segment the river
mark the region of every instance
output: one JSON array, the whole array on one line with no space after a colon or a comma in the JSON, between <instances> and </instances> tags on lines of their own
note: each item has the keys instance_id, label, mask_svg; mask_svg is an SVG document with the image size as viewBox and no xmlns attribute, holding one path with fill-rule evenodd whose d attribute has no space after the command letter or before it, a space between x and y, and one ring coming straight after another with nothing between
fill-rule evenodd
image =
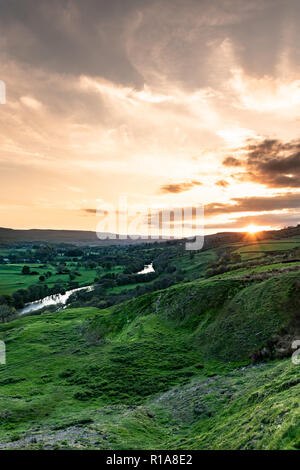
<instances>
[{"instance_id":1,"label":"river","mask_svg":"<svg viewBox=\"0 0 300 470\"><path fill-rule=\"evenodd\" d=\"M75 292L83 290L89 291L93 290L94 286L86 286L84 287L76 288L65 292L64 294L57 294L51 295L33 302L26 304L23 308L18 311L19 315L23 315L40 309L44 307L52 305L61 304L65 305L70 296Z\"/></svg>"},{"instance_id":2,"label":"river","mask_svg":"<svg viewBox=\"0 0 300 470\"><path fill-rule=\"evenodd\" d=\"M145 265L143 270L140 271L136 274L147 274L152 272L156 272L155 271L153 267L153 264L152 263L148 265Z\"/></svg>"},{"instance_id":3,"label":"river","mask_svg":"<svg viewBox=\"0 0 300 470\"><path fill-rule=\"evenodd\" d=\"M65 294L57 294L51 295L33 302L27 303L23 308L18 311L19 315L23 315L40 309L52 305L61 304L65 305L70 296L75 292L83 290L90 291L94 289L94 286L90 285L91 286L87 286L74 289L65 292ZM136 274L141 274L139 275L155 272L152 262L151 264L145 265L143 270L140 271Z\"/></svg>"}]
</instances>

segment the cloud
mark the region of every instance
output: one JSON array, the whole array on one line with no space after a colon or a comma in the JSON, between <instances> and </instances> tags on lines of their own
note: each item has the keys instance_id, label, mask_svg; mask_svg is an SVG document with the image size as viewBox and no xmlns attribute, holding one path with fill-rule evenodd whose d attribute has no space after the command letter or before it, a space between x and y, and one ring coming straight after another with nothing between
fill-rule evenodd
<instances>
[{"instance_id":1,"label":"cloud","mask_svg":"<svg viewBox=\"0 0 300 470\"><path fill-rule=\"evenodd\" d=\"M225 180L220 180L215 183L218 187L219 186L223 188L227 188L225 187L229 186L229 182L228 182Z\"/></svg>"},{"instance_id":2,"label":"cloud","mask_svg":"<svg viewBox=\"0 0 300 470\"><path fill-rule=\"evenodd\" d=\"M254 222L254 218L261 223L264 219L267 221L273 220L277 222L280 220L292 220L295 214L300 212L300 194L287 193L268 197L260 197L232 198L229 203L212 203L204 205L204 217L209 219L218 216L224 216L225 219L232 215L242 214L236 220L241 221L236 225L240 227L245 218L252 217L251 222ZM178 207L175 212L175 219L181 220L181 215L184 210L190 215L194 213L200 206L197 205L189 207ZM156 215L160 217L167 216L171 211L166 208L157 211ZM242 213L257 212L254 216L248 215L243 217ZM218 222L215 227L222 226L222 222ZM209 223L204 226L211 227ZM151 218L147 221L151 224ZM297 215L295 220L298 220Z\"/></svg>"},{"instance_id":3,"label":"cloud","mask_svg":"<svg viewBox=\"0 0 300 470\"><path fill-rule=\"evenodd\" d=\"M245 172L238 175L241 180L263 184L269 187L276 188L300 188L300 178L299 174L300 166L300 140L285 143L278 140L265 139L263 142L252 144L243 149L244 153L246 150L246 156L239 159L235 157L228 157L223 161L223 165L236 167L240 166L244 168Z\"/></svg>"},{"instance_id":4,"label":"cloud","mask_svg":"<svg viewBox=\"0 0 300 470\"><path fill-rule=\"evenodd\" d=\"M26 106L35 110L39 110L42 106L42 103L41 103L37 100L34 98L30 96L22 96L20 99L21 102Z\"/></svg>"},{"instance_id":5,"label":"cloud","mask_svg":"<svg viewBox=\"0 0 300 470\"><path fill-rule=\"evenodd\" d=\"M284 211L293 210L300 211L300 193L296 194L292 193L287 193L266 197L257 197L233 198L227 203L221 203L217 202L204 205L204 216L209 217L223 215L227 215L240 213L253 212L264 213L262 212ZM181 211L186 210L187 214L191 214L193 210L195 211L200 204L195 204L195 206L185 207L178 207L177 210L180 215ZM164 211L167 215L170 210L166 208L156 212L164 215Z\"/></svg>"},{"instance_id":6,"label":"cloud","mask_svg":"<svg viewBox=\"0 0 300 470\"><path fill-rule=\"evenodd\" d=\"M84 208L79 210L81 211L88 214L95 214L97 213L97 209L89 208Z\"/></svg>"},{"instance_id":7,"label":"cloud","mask_svg":"<svg viewBox=\"0 0 300 470\"><path fill-rule=\"evenodd\" d=\"M177 183L162 185L160 189L160 192L165 193L173 193L175 194L190 190L191 189L196 186L201 186L202 184L201 182L197 181L193 181L189 182Z\"/></svg>"},{"instance_id":8,"label":"cloud","mask_svg":"<svg viewBox=\"0 0 300 470\"><path fill-rule=\"evenodd\" d=\"M104 0L52 0L11 0L2 4L0 19L0 41L1 79L7 84L7 104L1 107L0 126L0 194L5 203L17 205L23 200L34 208L26 214L27 228L31 223L48 225L49 213L39 202L40 195L47 197L53 206L60 207L68 202L74 204L74 219L62 211L57 223L77 227L76 216L81 224L90 223L91 217L79 217L81 207L93 208L98 198L113 203L120 194L127 194L135 203L149 201L158 207L167 207L169 199L180 199L180 205L197 205L195 193L212 214L240 210L250 206L236 199L241 193L250 196L266 195L266 188L255 183L274 188L298 188L298 150L292 143L283 148L283 141L291 141L298 132L297 116L299 65L297 44L300 40L299 20L300 4L298 0L276 0L243 2L236 0L117 0L110 2ZM14 208L6 224L17 224L26 216ZM261 135L274 136L275 141L247 141ZM222 188L226 188L227 204L222 195L221 204L216 204ZM55 224L54 208L50 224Z\"/></svg>"},{"instance_id":9,"label":"cloud","mask_svg":"<svg viewBox=\"0 0 300 470\"><path fill-rule=\"evenodd\" d=\"M224 167L225 166L228 166L237 167L242 165L242 162L240 161L235 157L226 157L223 162Z\"/></svg>"},{"instance_id":10,"label":"cloud","mask_svg":"<svg viewBox=\"0 0 300 470\"><path fill-rule=\"evenodd\" d=\"M93 76L101 76L119 83L125 83L140 87L143 83L143 79L132 65L126 53L126 42L124 38L129 17L133 14L140 2L136 0L115 0L114 5L110 7L105 0L86 0L84 6L80 0L64 1L52 0L51 5L45 0L41 0L37 3L33 0L24 0L20 3L12 0L8 6L7 2L1 10L1 35L5 36L6 48L13 60L34 68L38 67L51 73L78 75L84 70L86 74Z\"/></svg>"},{"instance_id":11,"label":"cloud","mask_svg":"<svg viewBox=\"0 0 300 470\"><path fill-rule=\"evenodd\" d=\"M286 214L271 214L263 215L247 216L239 217L233 220L227 222L211 223L205 224L205 228L209 230L220 230L241 229L245 228L250 225L255 225L259 227L263 227L267 230L272 227L281 228L288 226L295 226L300 223L300 212L293 214L290 213Z\"/></svg>"},{"instance_id":12,"label":"cloud","mask_svg":"<svg viewBox=\"0 0 300 470\"><path fill-rule=\"evenodd\" d=\"M264 212L291 209L300 209L300 194L287 193L287 194L276 195L268 197L256 197L236 198L232 198L229 204L221 203L210 203L205 206L205 215L211 217L211 216L247 212Z\"/></svg>"},{"instance_id":13,"label":"cloud","mask_svg":"<svg viewBox=\"0 0 300 470\"><path fill-rule=\"evenodd\" d=\"M265 75L259 78L248 76L240 69L233 71L233 77L231 81L232 88L237 92L237 97L238 101L237 106L241 107L245 109L260 112L271 112L288 109L290 113L292 108L297 107L300 103L300 80L284 79Z\"/></svg>"}]
</instances>

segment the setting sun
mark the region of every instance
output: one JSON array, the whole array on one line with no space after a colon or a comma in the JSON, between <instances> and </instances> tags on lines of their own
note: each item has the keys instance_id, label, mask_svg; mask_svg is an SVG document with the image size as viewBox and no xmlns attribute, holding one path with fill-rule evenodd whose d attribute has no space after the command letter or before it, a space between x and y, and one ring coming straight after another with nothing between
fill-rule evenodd
<instances>
[{"instance_id":1,"label":"setting sun","mask_svg":"<svg viewBox=\"0 0 300 470\"><path fill-rule=\"evenodd\" d=\"M257 225L252 224L250 225L246 228L246 230L247 232L252 234L257 232L259 231L259 227L255 226Z\"/></svg>"}]
</instances>

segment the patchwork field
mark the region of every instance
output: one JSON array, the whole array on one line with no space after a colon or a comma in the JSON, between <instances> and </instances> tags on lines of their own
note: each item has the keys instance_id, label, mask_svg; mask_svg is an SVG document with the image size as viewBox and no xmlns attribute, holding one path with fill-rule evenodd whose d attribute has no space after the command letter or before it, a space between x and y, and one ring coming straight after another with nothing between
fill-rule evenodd
<instances>
[{"instance_id":1,"label":"patchwork field","mask_svg":"<svg viewBox=\"0 0 300 470\"><path fill-rule=\"evenodd\" d=\"M40 268L40 264L28 264L31 270L39 272L39 275L22 275L22 269L25 264L9 264L5 265L0 265L0 294L11 294L19 289L26 289L31 285L41 283L38 278L46 271L50 271L53 275L44 282L50 287L58 283L67 283L69 280L69 274L64 274L58 275L55 268L50 265L45 268ZM76 279L80 286L92 284L96 275L96 270L88 270L83 268L79 268L78 271L80 275Z\"/></svg>"},{"instance_id":2,"label":"patchwork field","mask_svg":"<svg viewBox=\"0 0 300 470\"><path fill-rule=\"evenodd\" d=\"M274 240L266 241L262 241L258 243L254 242L250 244L244 245L236 250L239 254L245 254L249 253L250 254L254 252L257 253L263 253L281 251L287 251L296 248L300 247L300 239L292 239Z\"/></svg>"}]
</instances>

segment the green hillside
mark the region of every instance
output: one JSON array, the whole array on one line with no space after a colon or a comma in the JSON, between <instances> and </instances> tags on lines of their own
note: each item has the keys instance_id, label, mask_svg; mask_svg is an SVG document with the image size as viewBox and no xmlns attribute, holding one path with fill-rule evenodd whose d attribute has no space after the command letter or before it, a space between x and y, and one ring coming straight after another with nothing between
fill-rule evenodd
<instances>
[{"instance_id":1,"label":"green hillside","mask_svg":"<svg viewBox=\"0 0 300 470\"><path fill-rule=\"evenodd\" d=\"M293 338L300 334L299 315L299 275L291 271L260 282L250 279L209 279L179 284L103 310L87 307L25 317L0 326L0 337L7 345L7 364L0 367L0 442L2 448L132 448L255 448L300 448L299 423L300 366L293 365L291 359Z\"/></svg>"}]
</instances>

